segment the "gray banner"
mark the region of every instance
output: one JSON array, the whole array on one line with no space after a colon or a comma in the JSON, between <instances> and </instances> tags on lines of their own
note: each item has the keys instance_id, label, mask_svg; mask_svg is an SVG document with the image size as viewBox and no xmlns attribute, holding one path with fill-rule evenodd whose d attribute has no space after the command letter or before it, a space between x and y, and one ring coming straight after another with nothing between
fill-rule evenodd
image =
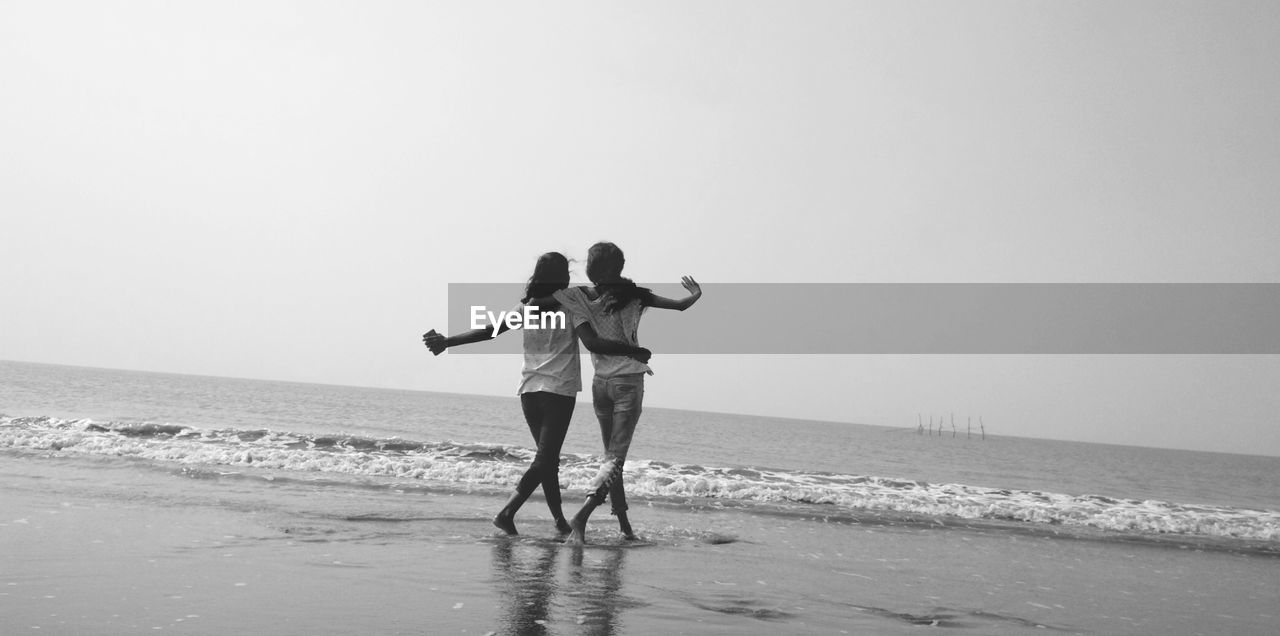
<instances>
[{"instance_id":1,"label":"gray banner","mask_svg":"<svg viewBox=\"0 0 1280 636\"><path fill-rule=\"evenodd\" d=\"M639 342L658 354L1280 354L1280 284L1261 283L1159 284L816 284L703 283L704 297L686 312L649 309L641 323ZM495 313L517 308L524 284L449 284L448 328L451 334L470 329L475 308ZM518 332L505 334L493 341L451 349L455 353L521 353L523 340ZM676 284L650 285L658 295L682 299L687 293Z\"/></svg>"}]
</instances>

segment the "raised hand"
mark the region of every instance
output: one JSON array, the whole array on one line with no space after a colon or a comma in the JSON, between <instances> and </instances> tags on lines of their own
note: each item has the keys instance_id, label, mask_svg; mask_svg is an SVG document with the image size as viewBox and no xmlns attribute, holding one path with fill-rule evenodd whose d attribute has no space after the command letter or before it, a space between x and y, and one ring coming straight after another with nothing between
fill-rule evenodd
<instances>
[{"instance_id":1,"label":"raised hand","mask_svg":"<svg viewBox=\"0 0 1280 636\"><path fill-rule=\"evenodd\" d=\"M694 297L700 297L702 293L700 286L691 276L683 276L681 282L682 286Z\"/></svg>"}]
</instances>

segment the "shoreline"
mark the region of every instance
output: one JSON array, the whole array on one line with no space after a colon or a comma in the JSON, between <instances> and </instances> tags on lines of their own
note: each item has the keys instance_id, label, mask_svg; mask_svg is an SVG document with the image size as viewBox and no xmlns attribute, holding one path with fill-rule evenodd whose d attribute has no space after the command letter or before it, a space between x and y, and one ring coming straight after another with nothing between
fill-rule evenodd
<instances>
[{"instance_id":1,"label":"shoreline","mask_svg":"<svg viewBox=\"0 0 1280 636\"><path fill-rule=\"evenodd\" d=\"M550 634L737 633L910 633L924 625L975 628L985 634L1020 634L1047 629L1068 633L1271 633L1280 599L1280 560L1183 546L1071 540L1049 534L955 524L903 523L871 515L856 523L826 522L802 515L750 514L735 507L648 505L637 499L632 516L642 542L623 543L607 514L590 524L587 547L578 549L560 543L540 498L531 499L516 519L523 536L503 537L489 522L504 498L497 494L361 488L260 479L230 479L145 469L127 463L88 467L67 458L19 458L0 471L0 547L7 556L0 580L4 633L80 633L129 634L150 630L202 635L264 629L283 634L545 633ZM577 499L566 492L566 508L576 508Z\"/></svg>"}]
</instances>

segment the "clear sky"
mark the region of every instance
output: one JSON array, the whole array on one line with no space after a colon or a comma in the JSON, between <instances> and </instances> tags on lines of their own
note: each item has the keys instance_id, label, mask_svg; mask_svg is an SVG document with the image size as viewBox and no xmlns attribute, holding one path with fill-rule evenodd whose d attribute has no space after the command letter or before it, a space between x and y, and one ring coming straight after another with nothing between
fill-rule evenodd
<instances>
[{"instance_id":1,"label":"clear sky","mask_svg":"<svg viewBox=\"0 0 1280 636\"><path fill-rule=\"evenodd\" d=\"M2 0L0 21L0 359L498 395L513 394L520 360L507 356L429 356L418 339L428 327L444 328L448 283L523 281L538 254L554 249L580 259L595 240L614 240L628 253L628 274L641 281L775 282L1280 282L1280 2L759 2L531 3L387 2L28 2ZM1271 356L665 356L658 352L648 405L915 427L917 413L980 415L992 433L1280 455L1280 360Z\"/></svg>"}]
</instances>

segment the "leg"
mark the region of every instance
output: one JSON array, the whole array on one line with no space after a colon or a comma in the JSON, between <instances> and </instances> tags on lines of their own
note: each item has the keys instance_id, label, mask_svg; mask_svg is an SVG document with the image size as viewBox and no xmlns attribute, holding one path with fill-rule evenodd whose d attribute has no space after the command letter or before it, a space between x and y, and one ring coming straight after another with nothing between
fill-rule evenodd
<instances>
[{"instance_id":1,"label":"leg","mask_svg":"<svg viewBox=\"0 0 1280 636\"><path fill-rule=\"evenodd\" d=\"M569 523L571 531L566 540L569 544L580 546L585 544L585 532L587 520L597 506L597 504L589 497L583 506Z\"/></svg>"},{"instance_id":2,"label":"leg","mask_svg":"<svg viewBox=\"0 0 1280 636\"><path fill-rule=\"evenodd\" d=\"M586 524L593 511L604 502L609 492L616 486L620 487L622 476L622 461L616 458L608 457L601 467L597 476L593 481L593 490L588 496L583 506L570 522L571 531L568 541L573 544L580 545L585 542L585 536Z\"/></svg>"},{"instance_id":3,"label":"leg","mask_svg":"<svg viewBox=\"0 0 1280 636\"><path fill-rule=\"evenodd\" d=\"M508 502L492 521L494 525L510 535L518 534L514 521L514 515L541 482L546 469L545 463L538 460L543 458L541 444L539 444L539 453L529 468L525 472ZM540 440L547 425L545 421L548 415L543 392L521 393L521 403L526 422L536 441ZM559 448L557 445L555 458L558 463ZM563 441L563 432L559 440Z\"/></svg>"},{"instance_id":4,"label":"leg","mask_svg":"<svg viewBox=\"0 0 1280 636\"><path fill-rule=\"evenodd\" d=\"M610 494L612 498L612 513L618 518L619 528L626 539L632 540L636 539L627 515L628 508L623 485L621 466L629 449L642 409L644 388L642 375L620 377L614 386L613 433L608 443L610 453L618 458L618 478L612 485Z\"/></svg>"},{"instance_id":5,"label":"leg","mask_svg":"<svg viewBox=\"0 0 1280 636\"><path fill-rule=\"evenodd\" d=\"M628 506L627 506L621 477L614 484L611 492L612 502L612 514L617 517L620 531L627 540L638 540L629 522L627 512Z\"/></svg>"},{"instance_id":6,"label":"leg","mask_svg":"<svg viewBox=\"0 0 1280 636\"><path fill-rule=\"evenodd\" d=\"M571 530L562 510L562 502L558 472L561 450L576 402L576 397L546 393L542 399L545 405L538 444L538 450L531 471L536 467L540 469L541 483L548 508L552 515L558 532L565 535Z\"/></svg>"},{"instance_id":7,"label":"leg","mask_svg":"<svg viewBox=\"0 0 1280 636\"><path fill-rule=\"evenodd\" d=\"M593 483L593 488L582 508L577 513L570 522L571 531L567 542L581 546L585 541L586 524L591 514L604 501L610 483L609 476L612 472L613 466L606 456L606 461ZM607 381L596 377L592 383L593 407L597 417L606 451L612 432L612 418L613 404L607 389Z\"/></svg>"},{"instance_id":8,"label":"leg","mask_svg":"<svg viewBox=\"0 0 1280 636\"><path fill-rule=\"evenodd\" d=\"M583 543L585 536L586 522L590 514L609 497L613 497L612 512L619 517L620 529L627 539L635 538L626 513L627 507L623 485L623 467L640 413L643 397L643 375L620 376L604 381L598 379L593 382L593 401L606 449L606 460L593 483L594 489L584 506L570 524L573 529L570 539L575 543Z\"/></svg>"},{"instance_id":9,"label":"leg","mask_svg":"<svg viewBox=\"0 0 1280 636\"><path fill-rule=\"evenodd\" d=\"M632 529L626 512L627 508L623 483L623 469L626 458L609 456L606 459L593 483L594 488L583 507L570 523L572 530L570 540L577 545L584 541L586 521L595 508L603 504L607 498L612 498L612 513L618 517L620 530L626 539L633 540L637 538Z\"/></svg>"}]
</instances>

